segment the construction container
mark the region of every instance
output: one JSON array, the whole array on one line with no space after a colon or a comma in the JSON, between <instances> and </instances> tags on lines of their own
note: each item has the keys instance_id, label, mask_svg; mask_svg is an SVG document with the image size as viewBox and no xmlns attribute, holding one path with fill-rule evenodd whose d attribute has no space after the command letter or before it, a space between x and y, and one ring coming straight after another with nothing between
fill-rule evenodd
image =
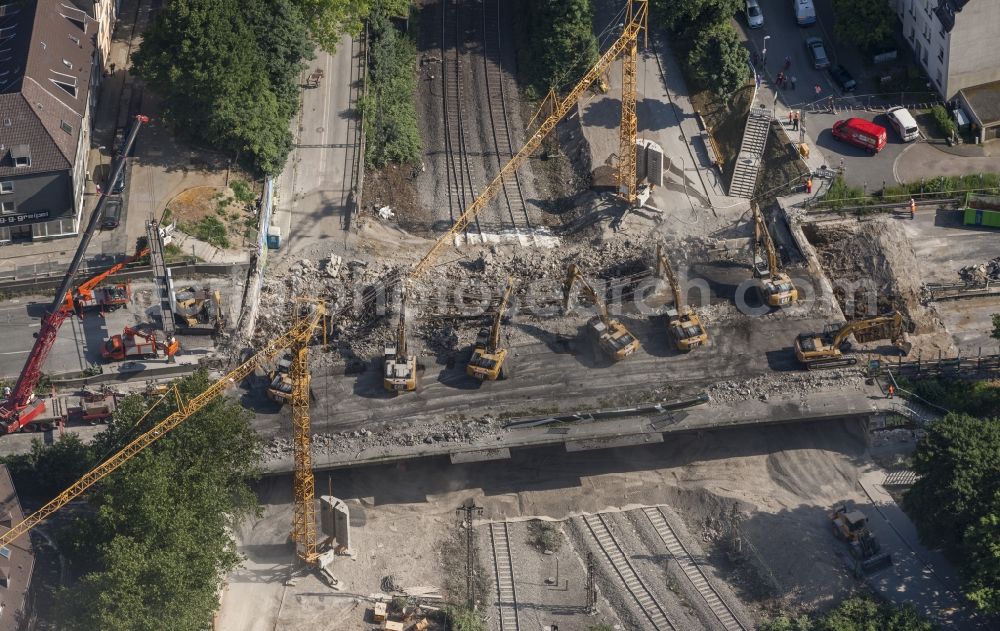
<instances>
[{"instance_id":1,"label":"construction container","mask_svg":"<svg viewBox=\"0 0 1000 631\"><path fill-rule=\"evenodd\" d=\"M967 194L966 199L966 206L964 210L964 225L998 228L1000 228L1000 196L992 196Z\"/></svg>"}]
</instances>

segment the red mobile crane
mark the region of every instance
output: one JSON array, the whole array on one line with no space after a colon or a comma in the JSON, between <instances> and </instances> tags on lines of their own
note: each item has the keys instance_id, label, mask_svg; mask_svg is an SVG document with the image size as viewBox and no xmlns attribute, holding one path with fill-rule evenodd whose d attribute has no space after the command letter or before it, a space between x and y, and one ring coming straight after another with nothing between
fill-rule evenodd
<instances>
[{"instance_id":1,"label":"red mobile crane","mask_svg":"<svg viewBox=\"0 0 1000 631\"><path fill-rule=\"evenodd\" d=\"M128 283L119 283L110 287L102 288L97 287L106 279L120 271L127 265L148 255L149 247L143 247L138 250L135 255L131 256L100 273L88 279L73 291L67 292L61 309L71 312L88 307L98 306L104 309L114 309L126 303L130 298L130 289Z\"/></svg>"},{"instance_id":2,"label":"red mobile crane","mask_svg":"<svg viewBox=\"0 0 1000 631\"><path fill-rule=\"evenodd\" d=\"M0 433L12 433L20 430L45 411L45 401L34 397L34 389L41 376L41 369L56 340L61 325L73 311L64 309L66 298L72 289L76 274L94 233L100 223L110 190L102 190L96 206L82 235L79 245L52 303L43 316L40 329L20 375L11 393L0 405ZM138 115L134 120L120 152L114 160L109 181L115 182L123 171L126 158L131 149L141 125L149 121L147 116Z\"/></svg>"}]
</instances>

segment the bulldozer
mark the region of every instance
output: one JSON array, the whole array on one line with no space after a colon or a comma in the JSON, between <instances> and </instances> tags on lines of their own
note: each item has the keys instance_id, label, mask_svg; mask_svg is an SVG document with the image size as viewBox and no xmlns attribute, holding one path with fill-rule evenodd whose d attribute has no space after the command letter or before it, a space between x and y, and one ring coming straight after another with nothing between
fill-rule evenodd
<instances>
[{"instance_id":1,"label":"bulldozer","mask_svg":"<svg viewBox=\"0 0 1000 631\"><path fill-rule=\"evenodd\" d=\"M844 541L848 544L851 557L855 561L853 569L858 573L871 573L892 565L891 555L881 552L881 547L877 538L868 526L868 519L866 515L847 501L835 508L829 515L833 533L835 537Z\"/></svg>"},{"instance_id":2,"label":"bulldozer","mask_svg":"<svg viewBox=\"0 0 1000 631\"><path fill-rule=\"evenodd\" d=\"M751 207L754 223L754 239L752 244L753 258L752 264L754 277L761 280L760 294L762 302L771 307L786 307L796 303L798 299L798 292L791 280L790 276L781 269L777 252L761 211L756 202L751 201Z\"/></svg>"},{"instance_id":3,"label":"bulldozer","mask_svg":"<svg viewBox=\"0 0 1000 631\"><path fill-rule=\"evenodd\" d=\"M415 391L417 387L417 360L415 355L407 355L405 318L406 306L405 286L401 291L399 318L395 343L384 346L383 361L383 386L385 390L394 393Z\"/></svg>"},{"instance_id":4,"label":"bulldozer","mask_svg":"<svg viewBox=\"0 0 1000 631\"><path fill-rule=\"evenodd\" d=\"M466 370L468 375L482 381L493 381L506 379L509 375L509 366L505 365L508 354L508 349L499 347L501 322L514 288L513 279L509 277L504 292L493 310L493 317L491 326L480 329Z\"/></svg>"},{"instance_id":5,"label":"bulldozer","mask_svg":"<svg viewBox=\"0 0 1000 631\"><path fill-rule=\"evenodd\" d=\"M842 325L827 325L822 333L805 333L797 336L794 345L796 359L808 369L843 367L856 364L858 358L846 355L842 352L849 348L847 338L852 334L873 330L886 326L890 327L890 339L903 355L908 354L912 347L904 330L902 314L896 311L889 314L846 322Z\"/></svg>"},{"instance_id":6,"label":"bulldozer","mask_svg":"<svg viewBox=\"0 0 1000 631\"><path fill-rule=\"evenodd\" d=\"M686 353L707 343L708 335L698 316L690 306L684 304L678 282L667 257L663 254L661 246L657 243L656 256L656 277L667 280L670 286L673 297L673 304L666 312L668 323L668 328L677 350Z\"/></svg>"},{"instance_id":7,"label":"bulldozer","mask_svg":"<svg viewBox=\"0 0 1000 631\"><path fill-rule=\"evenodd\" d=\"M583 275L576 263L569 265L563 288L563 311L569 311L572 288L578 281L581 285L582 291L592 302L598 314L589 321L587 327L590 332L596 339L601 349L614 361L619 361L632 354L640 347L638 341L621 322L610 317L606 305Z\"/></svg>"},{"instance_id":8,"label":"bulldozer","mask_svg":"<svg viewBox=\"0 0 1000 631\"><path fill-rule=\"evenodd\" d=\"M185 289L174 293L174 310L175 318L183 333L211 333L219 331L224 327L224 321L222 311L221 295L218 290L200 289L189 287Z\"/></svg>"},{"instance_id":9,"label":"bulldozer","mask_svg":"<svg viewBox=\"0 0 1000 631\"><path fill-rule=\"evenodd\" d=\"M291 377L291 365L292 361L290 356L286 354L277 363L274 370L269 373L266 394L268 398L276 403L281 404L287 403L291 397L293 387L293 383Z\"/></svg>"}]
</instances>

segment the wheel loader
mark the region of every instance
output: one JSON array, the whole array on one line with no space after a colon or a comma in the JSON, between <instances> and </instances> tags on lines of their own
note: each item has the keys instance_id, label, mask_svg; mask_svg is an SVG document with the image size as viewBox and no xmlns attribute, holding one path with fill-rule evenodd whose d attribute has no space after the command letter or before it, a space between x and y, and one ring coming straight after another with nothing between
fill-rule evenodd
<instances>
[{"instance_id":1,"label":"wheel loader","mask_svg":"<svg viewBox=\"0 0 1000 631\"><path fill-rule=\"evenodd\" d=\"M861 572L869 574L892 565L891 555L881 552L881 547L877 538L868 526L868 518L863 512L855 508L852 504L846 502L834 508L829 515L833 533L835 537L844 541L849 545L850 556L855 560L854 567L856 573Z\"/></svg>"}]
</instances>

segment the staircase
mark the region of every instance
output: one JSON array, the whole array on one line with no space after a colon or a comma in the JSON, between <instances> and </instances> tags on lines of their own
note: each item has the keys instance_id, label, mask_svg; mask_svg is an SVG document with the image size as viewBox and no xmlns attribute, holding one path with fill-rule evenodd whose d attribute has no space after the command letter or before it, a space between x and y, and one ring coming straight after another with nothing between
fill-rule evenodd
<instances>
[{"instance_id":1,"label":"staircase","mask_svg":"<svg viewBox=\"0 0 1000 631\"><path fill-rule=\"evenodd\" d=\"M729 188L729 195L734 197L751 198L755 189L760 165L765 149L772 116L772 111L763 107L752 107L746 123L744 134Z\"/></svg>"},{"instance_id":2,"label":"staircase","mask_svg":"<svg viewBox=\"0 0 1000 631\"><path fill-rule=\"evenodd\" d=\"M165 248L163 236L157 221L147 221L146 228L151 265L153 269L154 279L156 287L157 300L160 306L162 326L165 335L168 339L174 336L176 329L171 301L171 286L165 261Z\"/></svg>"}]
</instances>

